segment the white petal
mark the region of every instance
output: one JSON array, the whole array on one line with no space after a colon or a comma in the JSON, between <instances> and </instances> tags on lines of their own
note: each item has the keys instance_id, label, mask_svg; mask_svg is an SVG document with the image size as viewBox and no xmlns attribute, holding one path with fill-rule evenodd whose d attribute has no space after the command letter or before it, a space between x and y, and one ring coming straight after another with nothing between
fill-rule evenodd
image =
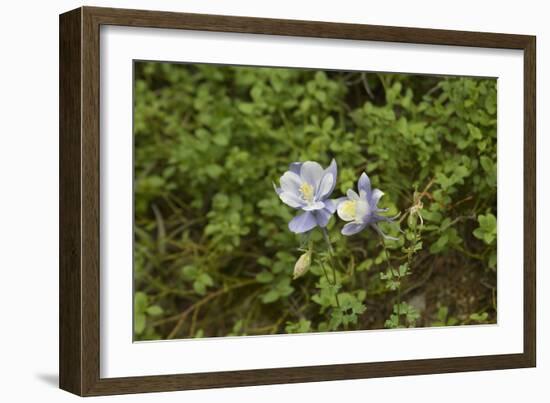
<instances>
[{"instance_id":1,"label":"white petal","mask_svg":"<svg viewBox=\"0 0 550 403\"><path fill-rule=\"evenodd\" d=\"M293 193L298 195L300 186L302 182L301 178L295 173L290 171L286 171L280 179L280 184L283 191Z\"/></svg>"},{"instance_id":2,"label":"white petal","mask_svg":"<svg viewBox=\"0 0 550 403\"><path fill-rule=\"evenodd\" d=\"M347 193L346 194L348 198L348 199L353 200L359 200L359 195L352 189L348 189Z\"/></svg>"},{"instance_id":3,"label":"white petal","mask_svg":"<svg viewBox=\"0 0 550 403\"><path fill-rule=\"evenodd\" d=\"M347 200L338 204L337 213L340 218L345 221L351 221L355 220L355 214L356 206L357 202L354 200Z\"/></svg>"},{"instance_id":4,"label":"white petal","mask_svg":"<svg viewBox=\"0 0 550 403\"><path fill-rule=\"evenodd\" d=\"M376 206L380 199L384 194L381 190L377 189L374 189L372 193L370 203L371 201L371 205Z\"/></svg>"},{"instance_id":5,"label":"white petal","mask_svg":"<svg viewBox=\"0 0 550 403\"><path fill-rule=\"evenodd\" d=\"M320 164L316 162L310 161L306 161L302 166L300 172L300 176L303 180L311 185L315 188L318 186L323 176L324 171Z\"/></svg>"},{"instance_id":6,"label":"white petal","mask_svg":"<svg viewBox=\"0 0 550 403\"><path fill-rule=\"evenodd\" d=\"M325 204L323 202L319 201L317 202L316 202L303 206L302 209L306 211L310 211L323 209L325 206Z\"/></svg>"},{"instance_id":7,"label":"white petal","mask_svg":"<svg viewBox=\"0 0 550 403\"><path fill-rule=\"evenodd\" d=\"M333 187L334 179L333 175L330 173L326 173L323 177L321 181L317 190L317 194L316 197L317 199L321 199L329 195Z\"/></svg>"},{"instance_id":8,"label":"white petal","mask_svg":"<svg viewBox=\"0 0 550 403\"><path fill-rule=\"evenodd\" d=\"M335 185L337 180L337 165L335 159L332 159L330 164L324 171L325 174L329 173L333 175L333 182L331 191L334 190Z\"/></svg>"},{"instance_id":9,"label":"white petal","mask_svg":"<svg viewBox=\"0 0 550 403\"><path fill-rule=\"evenodd\" d=\"M370 213L370 208L368 203L364 200L360 200L357 202L356 211L356 221L359 222L363 222L369 217L367 217Z\"/></svg>"},{"instance_id":10,"label":"white petal","mask_svg":"<svg viewBox=\"0 0 550 403\"><path fill-rule=\"evenodd\" d=\"M304 204L303 200L301 200L298 196L293 193L287 192L283 192L279 194L280 199L286 204L291 207L295 208L299 208L303 206Z\"/></svg>"}]
</instances>

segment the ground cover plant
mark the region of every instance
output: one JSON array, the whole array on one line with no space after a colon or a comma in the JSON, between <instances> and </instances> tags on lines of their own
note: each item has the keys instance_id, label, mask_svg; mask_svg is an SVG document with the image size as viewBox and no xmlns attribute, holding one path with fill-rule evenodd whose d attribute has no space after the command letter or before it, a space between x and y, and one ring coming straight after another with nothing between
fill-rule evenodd
<instances>
[{"instance_id":1,"label":"ground cover plant","mask_svg":"<svg viewBox=\"0 0 550 403\"><path fill-rule=\"evenodd\" d=\"M134 90L134 292L134 333L137 340L379 329L384 328L446 326L496 323L496 207L497 79L365 72L347 72L300 69L141 62L136 62Z\"/></svg>"}]
</instances>

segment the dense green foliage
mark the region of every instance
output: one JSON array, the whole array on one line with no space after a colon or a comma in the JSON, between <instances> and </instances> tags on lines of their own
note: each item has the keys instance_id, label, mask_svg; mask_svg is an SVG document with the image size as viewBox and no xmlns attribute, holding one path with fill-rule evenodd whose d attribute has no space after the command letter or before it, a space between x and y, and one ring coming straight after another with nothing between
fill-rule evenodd
<instances>
[{"instance_id":1,"label":"dense green foliage","mask_svg":"<svg viewBox=\"0 0 550 403\"><path fill-rule=\"evenodd\" d=\"M270 68L144 63L136 63L135 100L135 331L137 340L301 332L410 326L438 326L496 322L496 79L483 79ZM388 215L402 214L395 225L385 225L383 229L401 240L383 242L371 229L349 238L339 234L343 224L335 215L328 226L335 256L329 256L323 248L323 237L316 229L309 240L313 249L311 268L294 281L293 270L307 240L288 231L287 224L296 212L281 202L272 188L293 161L315 160L326 167L333 157L339 163L339 176L334 198L344 194L366 170L374 186L384 191L380 206L390 208Z\"/></svg>"}]
</instances>

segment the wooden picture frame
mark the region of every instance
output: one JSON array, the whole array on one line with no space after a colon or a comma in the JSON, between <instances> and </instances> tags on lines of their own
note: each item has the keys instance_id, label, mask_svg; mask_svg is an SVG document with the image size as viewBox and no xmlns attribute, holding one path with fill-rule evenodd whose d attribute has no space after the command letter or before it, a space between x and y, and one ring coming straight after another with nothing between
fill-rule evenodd
<instances>
[{"instance_id":1,"label":"wooden picture frame","mask_svg":"<svg viewBox=\"0 0 550 403\"><path fill-rule=\"evenodd\" d=\"M535 94L536 85L535 70L535 36L365 25L239 17L86 7L82 7L60 15L60 346L60 388L84 396L272 384L320 381L532 367L536 364L535 258L536 250ZM100 238L99 110L100 30L101 25L161 28L343 39L524 50L524 269L524 314L523 354L512 354L315 366L116 378L100 378L99 256Z\"/></svg>"}]
</instances>

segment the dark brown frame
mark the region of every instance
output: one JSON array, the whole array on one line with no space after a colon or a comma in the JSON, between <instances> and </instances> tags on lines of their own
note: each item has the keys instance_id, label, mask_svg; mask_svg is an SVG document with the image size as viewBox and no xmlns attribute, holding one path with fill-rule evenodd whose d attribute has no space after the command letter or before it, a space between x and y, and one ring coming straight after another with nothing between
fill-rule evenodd
<instances>
[{"instance_id":1,"label":"dark brown frame","mask_svg":"<svg viewBox=\"0 0 550 403\"><path fill-rule=\"evenodd\" d=\"M320 22L239 17L86 7L82 7L60 15L60 346L60 388L82 396L303 382L516 368L536 366L536 291L535 286L536 264L536 199L535 125L536 101L536 40L534 36ZM326 38L496 48L524 50L524 351L520 354L513 354L285 368L117 378L100 378L99 257L99 182L99 70L99 29L101 25L115 25Z\"/></svg>"}]
</instances>

